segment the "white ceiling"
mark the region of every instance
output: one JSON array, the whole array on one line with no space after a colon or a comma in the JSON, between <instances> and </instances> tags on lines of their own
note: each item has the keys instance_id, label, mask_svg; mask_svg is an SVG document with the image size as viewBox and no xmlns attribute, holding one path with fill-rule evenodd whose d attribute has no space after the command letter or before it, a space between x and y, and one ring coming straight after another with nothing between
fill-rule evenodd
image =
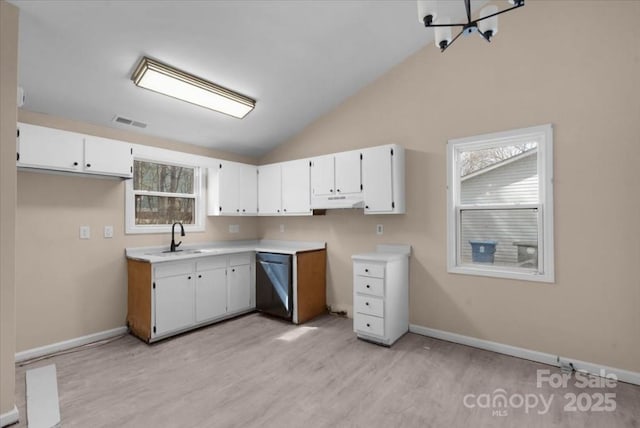
<instances>
[{"instance_id":1,"label":"white ceiling","mask_svg":"<svg viewBox=\"0 0 640 428\"><path fill-rule=\"evenodd\" d=\"M25 109L117 128L123 128L244 155L260 156L287 140L317 118L432 40L432 32L419 25L415 0L373 1L322 0L308 1L27 1L13 0L20 9L19 82L27 94ZM241 120L135 87L129 77L143 54L244 94L257 100L256 109ZM112 123L115 114L149 124L145 130ZM458 18L464 14L463 0L444 2ZM438 59L430 55L425 61Z\"/></svg>"}]
</instances>

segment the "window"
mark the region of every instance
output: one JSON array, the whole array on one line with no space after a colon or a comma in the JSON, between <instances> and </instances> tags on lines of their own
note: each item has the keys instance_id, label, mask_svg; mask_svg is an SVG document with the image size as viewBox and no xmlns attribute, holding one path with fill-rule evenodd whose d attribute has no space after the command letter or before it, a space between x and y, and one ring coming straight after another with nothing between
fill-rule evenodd
<instances>
[{"instance_id":1,"label":"window","mask_svg":"<svg viewBox=\"0 0 640 428\"><path fill-rule=\"evenodd\" d=\"M174 222L182 222L185 226L185 230L196 231L204 230L203 220L201 180L199 167L195 166L173 164L163 160L135 159L134 164L133 178L127 185L126 233L155 233L166 232Z\"/></svg>"},{"instance_id":2,"label":"window","mask_svg":"<svg viewBox=\"0 0 640 428\"><path fill-rule=\"evenodd\" d=\"M448 141L448 272L549 282L554 282L553 243L552 129L551 125L535 127Z\"/></svg>"}]
</instances>

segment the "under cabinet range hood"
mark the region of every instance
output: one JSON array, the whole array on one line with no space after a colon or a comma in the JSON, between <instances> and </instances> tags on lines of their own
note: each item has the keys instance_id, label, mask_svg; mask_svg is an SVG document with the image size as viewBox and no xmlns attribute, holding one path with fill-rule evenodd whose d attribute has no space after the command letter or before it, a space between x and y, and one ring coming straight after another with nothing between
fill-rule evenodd
<instances>
[{"instance_id":1,"label":"under cabinet range hood","mask_svg":"<svg viewBox=\"0 0 640 428\"><path fill-rule=\"evenodd\" d=\"M331 196L312 196L311 201L311 209L339 209L360 208L364 208L364 202L363 193L358 194Z\"/></svg>"}]
</instances>

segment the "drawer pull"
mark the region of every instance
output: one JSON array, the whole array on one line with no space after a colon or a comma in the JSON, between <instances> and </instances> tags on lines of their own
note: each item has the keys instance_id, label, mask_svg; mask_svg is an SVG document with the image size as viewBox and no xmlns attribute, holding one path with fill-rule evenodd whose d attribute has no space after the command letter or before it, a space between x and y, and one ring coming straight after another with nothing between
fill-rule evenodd
<instances>
[{"instance_id":1,"label":"drawer pull","mask_svg":"<svg viewBox=\"0 0 640 428\"><path fill-rule=\"evenodd\" d=\"M189 281L191 278L191 276L188 276Z\"/></svg>"},{"instance_id":2,"label":"drawer pull","mask_svg":"<svg viewBox=\"0 0 640 428\"><path fill-rule=\"evenodd\" d=\"M202 277L201 273L199 276L198 274L198 278L202 278Z\"/></svg>"},{"instance_id":3,"label":"drawer pull","mask_svg":"<svg viewBox=\"0 0 640 428\"><path fill-rule=\"evenodd\" d=\"M365 302L365 305L368 306L369 306L369 302Z\"/></svg>"},{"instance_id":4,"label":"drawer pull","mask_svg":"<svg viewBox=\"0 0 640 428\"><path fill-rule=\"evenodd\" d=\"M368 285L367 283L366 288L368 288L369 290L370 286L369 283Z\"/></svg>"},{"instance_id":5,"label":"drawer pull","mask_svg":"<svg viewBox=\"0 0 640 428\"><path fill-rule=\"evenodd\" d=\"M369 323L366 324L367 327L371 327Z\"/></svg>"},{"instance_id":6,"label":"drawer pull","mask_svg":"<svg viewBox=\"0 0 640 428\"><path fill-rule=\"evenodd\" d=\"M365 269L365 272L367 273L370 271L367 269Z\"/></svg>"}]
</instances>

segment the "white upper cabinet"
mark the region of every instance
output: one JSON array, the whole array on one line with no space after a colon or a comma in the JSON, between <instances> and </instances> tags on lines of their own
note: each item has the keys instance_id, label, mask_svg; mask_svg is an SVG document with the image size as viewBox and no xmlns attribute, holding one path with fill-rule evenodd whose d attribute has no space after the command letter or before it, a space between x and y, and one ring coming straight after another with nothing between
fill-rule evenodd
<instances>
[{"instance_id":1,"label":"white upper cabinet","mask_svg":"<svg viewBox=\"0 0 640 428\"><path fill-rule=\"evenodd\" d=\"M349 208L363 208L361 173L361 150L355 151L344 152L313 158L311 162L311 208L316 209Z\"/></svg>"},{"instance_id":2,"label":"white upper cabinet","mask_svg":"<svg viewBox=\"0 0 640 428\"><path fill-rule=\"evenodd\" d=\"M361 166L360 151L350 151L314 158L312 159L311 178L311 192L313 196L330 196L346 194L361 193Z\"/></svg>"},{"instance_id":3,"label":"white upper cabinet","mask_svg":"<svg viewBox=\"0 0 640 428\"><path fill-rule=\"evenodd\" d=\"M132 149L130 145L124 144L117 141L99 137L90 136L86 136L84 143L84 172L89 173L105 175L114 175L124 177L131 177L133 172Z\"/></svg>"},{"instance_id":4,"label":"white upper cabinet","mask_svg":"<svg viewBox=\"0 0 640 428\"><path fill-rule=\"evenodd\" d=\"M282 213L288 215L306 215L311 213L310 198L310 160L302 159L288 162L281 163L282 193Z\"/></svg>"},{"instance_id":5,"label":"white upper cabinet","mask_svg":"<svg viewBox=\"0 0 640 428\"><path fill-rule=\"evenodd\" d=\"M337 195L358 193L362 192L361 183L361 151L352 151L335 154L335 191Z\"/></svg>"},{"instance_id":6,"label":"white upper cabinet","mask_svg":"<svg viewBox=\"0 0 640 428\"><path fill-rule=\"evenodd\" d=\"M84 136L80 134L28 124L19 124L18 167L29 167L67 171L82 171Z\"/></svg>"},{"instance_id":7,"label":"white upper cabinet","mask_svg":"<svg viewBox=\"0 0 640 428\"><path fill-rule=\"evenodd\" d=\"M257 212L257 170L256 166L226 161L220 161L218 168L209 168L208 173L208 215L255 215Z\"/></svg>"},{"instance_id":8,"label":"white upper cabinet","mask_svg":"<svg viewBox=\"0 0 640 428\"><path fill-rule=\"evenodd\" d=\"M364 210L365 214L399 214L405 212L405 194L404 190L405 180L405 160L404 149L397 145L387 145L362 150L362 180L365 206Z\"/></svg>"},{"instance_id":9,"label":"white upper cabinet","mask_svg":"<svg viewBox=\"0 0 640 428\"><path fill-rule=\"evenodd\" d=\"M254 165L240 164L239 175L239 205L240 213L246 215L257 215L258 205L258 184L257 167Z\"/></svg>"},{"instance_id":10,"label":"white upper cabinet","mask_svg":"<svg viewBox=\"0 0 640 428\"><path fill-rule=\"evenodd\" d=\"M133 164L132 145L124 142L29 124L20 123L18 127L19 131L18 142L18 167L73 172L78 172L86 174L108 175L126 178L131 178Z\"/></svg>"},{"instance_id":11,"label":"white upper cabinet","mask_svg":"<svg viewBox=\"0 0 640 428\"><path fill-rule=\"evenodd\" d=\"M281 164L273 164L258 167L258 201L259 215L280 215L282 203Z\"/></svg>"},{"instance_id":12,"label":"white upper cabinet","mask_svg":"<svg viewBox=\"0 0 640 428\"><path fill-rule=\"evenodd\" d=\"M312 195L321 196L332 196L335 192L335 162L334 155L329 155L312 159L311 178L311 191Z\"/></svg>"},{"instance_id":13,"label":"white upper cabinet","mask_svg":"<svg viewBox=\"0 0 640 428\"><path fill-rule=\"evenodd\" d=\"M238 198L240 168L238 164L231 162L221 162L217 171L217 181L209 181L209 189L218 193L217 203L215 203L220 214L232 215L233 214L239 214L239 196ZM215 173L209 175L210 178L216 178ZM208 199L215 201L215 197Z\"/></svg>"},{"instance_id":14,"label":"white upper cabinet","mask_svg":"<svg viewBox=\"0 0 640 428\"><path fill-rule=\"evenodd\" d=\"M276 215L311 215L310 200L310 191L309 160L302 159L293 161L267 165L258 167L258 185L259 215L263 216Z\"/></svg>"}]
</instances>

